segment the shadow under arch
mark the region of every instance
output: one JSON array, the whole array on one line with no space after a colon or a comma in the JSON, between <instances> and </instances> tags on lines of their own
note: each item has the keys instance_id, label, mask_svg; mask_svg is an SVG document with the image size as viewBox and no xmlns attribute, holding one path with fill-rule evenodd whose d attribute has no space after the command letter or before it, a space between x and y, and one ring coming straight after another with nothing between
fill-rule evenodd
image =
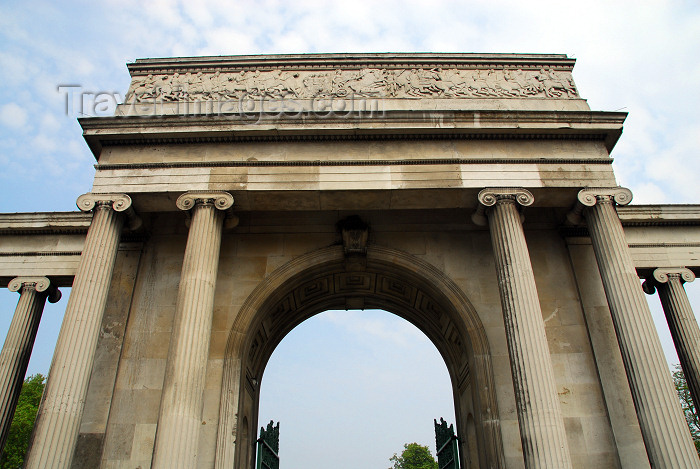
<instances>
[{"instance_id":1,"label":"shadow under arch","mask_svg":"<svg viewBox=\"0 0 700 469\"><path fill-rule=\"evenodd\" d=\"M414 324L432 341L445 361L452 384L455 404L456 426L459 435L467 435L467 415L473 415L478 445L479 468L504 468L505 462L489 344L482 324L475 310L462 290L442 272L428 263L407 253L386 247L368 246L366 259L346 259L342 246L332 246L297 257L274 271L260 283L244 302L232 326L225 353L215 465L216 469L248 469L252 467L258 415L259 382L267 362L275 348L288 332L309 317L329 309L382 309L392 312ZM459 449L468 450L461 440Z\"/></svg>"}]
</instances>

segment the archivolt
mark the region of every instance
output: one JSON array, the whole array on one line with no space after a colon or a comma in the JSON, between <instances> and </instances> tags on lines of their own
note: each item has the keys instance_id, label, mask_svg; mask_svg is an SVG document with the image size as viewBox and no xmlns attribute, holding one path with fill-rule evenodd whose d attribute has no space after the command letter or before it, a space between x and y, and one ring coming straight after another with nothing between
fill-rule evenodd
<instances>
[{"instance_id":1,"label":"archivolt","mask_svg":"<svg viewBox=\"0 0 700 469\"><path fill-rule=\"evenodd\" d=\"M227 345L224 365L217 445L216 468L242 467L246 462L234 457L238 417L246 417L255 426L257 422L256 415L243 415L245 396L258 396L258 383L268 359L278 344L289 331L308 317L326 310L363 307L386 309L412 322L430 338L444 358L453 383L458 414L460 397L471 384L471 393L486 467L504 467L501 435L488 341L479 318L465 294L443 273L430 264L404 252L377 246L368 246L367 257L359 262L347 262L341 246L333 246L300 256L274 271L250 295L241 308L232 327Z\"/></svg>"}]
</instances>

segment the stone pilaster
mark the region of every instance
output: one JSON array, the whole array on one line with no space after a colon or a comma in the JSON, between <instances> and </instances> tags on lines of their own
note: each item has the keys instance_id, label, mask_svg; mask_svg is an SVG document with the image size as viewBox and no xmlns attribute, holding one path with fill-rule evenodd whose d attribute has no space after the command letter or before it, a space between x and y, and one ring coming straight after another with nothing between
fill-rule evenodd
<instances>
[{"instance_id":1,"label":"stone pilaster","mask_svg":"<svg viewBox=\"0 0 700 469\"><path fill-rule=\"evenodd\" d=\"M179 209L191 211L191 220L184 258L174 320L158 423L152 468L171 469L181 468L186 469L197 467L197 450L199 430L202 424L203 396L211 332L214 297L225 211L233 206L233 197L225 192L207 192L193 191L181 195L176 202Z\"/></svg>"},{"instance_id":2,"label":"stone pilaster","mask_svg":"<svg viewBox=\"0 0 700 469\"><path fill-rule=\"evenodd\" d=\"M125 194L88 194L78 197L77 206L84 211L94 210L93 218L86 237L79 265L75 276L55 350L42 402L38 414L25 468L30 469L56 469L69 467L76 442L94 358L94 354L118 248L120 236L126 213L135 229L139 222L131 207L131 199Z\"/></svg>"},{"instance_id":3,"label":"stone pilaster","mask_svg":"<svg viewBox=\"0 0 700 469\"><path fill-rule=\"evenodd\" d=\"M683 285L684 282L692 282L695 278L694 273L686 268L658 268L653 272L653 276L644 283L644 291L652 295L658 289L659 296L688 386L696 406L700 405L700 330Z\"/></svg>"},{"instance_id":4,"label":"stone pilaster","mask_svg":"<svg viewBox=\"0 0 700 469\"><path fill-rule=\"evenodd\" d=\"M20 292L20 297L0 355L0 450L4 447L27 368L46 299L53 303L57 302L61 297L60 291L45 277L18 277L9 282L8 289L14 292Z\"/></svg>"},{"instance_id":5,"label":"stone pilaster","mask_svg":"<svg viewBox=\"0 0 700 469\"><path fill-rule=\"evenodd\" d=\"M628 204L633 196L629 190L622 188L588 188L579 192L578 199L584 208L583 213L586 220L612 318L650 462L655 469L688 468L700 468L700 463L679 405L670 374L653 321L631 258L621 223L615 209L615 203Z\"/></svg>"},{"instance_id":6,"label":"stone pilaster","mask_svg":"<svg viewBox=\"0 0 700 469\"><path fill-rule=\"evenodd\" d=\"M486 209L496 266L515 393L525 464L528 469L568 468L572 466L563 420L557 394L553 370L533 271L517 205L531 205L534 199L531 193L523 189L496 188L482 190L477 198ZM479 224L484 222L483 214L484 208L480 208L472 219Z\"/></svg>"}]
</instances>

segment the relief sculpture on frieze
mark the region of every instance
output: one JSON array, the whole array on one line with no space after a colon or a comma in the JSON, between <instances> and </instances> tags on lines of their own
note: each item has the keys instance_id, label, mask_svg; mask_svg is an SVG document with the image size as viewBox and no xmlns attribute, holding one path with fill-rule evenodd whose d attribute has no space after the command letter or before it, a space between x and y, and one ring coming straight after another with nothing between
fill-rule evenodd
<instances>
[{"instance_id":1,"label":"relief sculpture on frieze","mask_svg":"<svg viewBox=\"0 0 700 469\"><path fill-rule=\"evenodd\" d=\"M339 98L350 96L381 98L550 98L558 99L579 98L570 72L542 68L538 70L508 69L483 69L431 68L391 69L365 68L357 70L242 70L235 72L193 72L165 74L149 74L145 76L134 76L126 101L132 103L160 101L166 102L225 100L248 98L292 98L296 99Z\"/></svg>"}]
</instances>

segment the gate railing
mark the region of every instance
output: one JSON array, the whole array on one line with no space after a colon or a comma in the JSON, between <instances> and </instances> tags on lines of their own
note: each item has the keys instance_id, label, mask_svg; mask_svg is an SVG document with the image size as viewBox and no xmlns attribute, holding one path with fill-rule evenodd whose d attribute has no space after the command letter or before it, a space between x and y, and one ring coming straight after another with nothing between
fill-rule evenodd
<instances>
[{"instance_id":1,"label":"gate railing","mask_svg":"<svg viewBox=\"0 0 700 469\"><path fill-rule=\"evenodd\" d=\"M260 436L257 441L257 460L256 469L279 469L279 421L276 426L273 426L274 422L272 420L268 423L267 428L261 427Z\"/></svg>"},{"instance_id":2,"label":"gate railing","mask_svg":"<svg viewBox=\"0 0 700 469\"><path fill-rule=\"evenodd\" d=\"M439 425L434 419L436 442L436 453L439 469L459 469L458 449L457 438L452 424L448 427L446 422L441 417Z\"/></svg>"}]
</instances>

